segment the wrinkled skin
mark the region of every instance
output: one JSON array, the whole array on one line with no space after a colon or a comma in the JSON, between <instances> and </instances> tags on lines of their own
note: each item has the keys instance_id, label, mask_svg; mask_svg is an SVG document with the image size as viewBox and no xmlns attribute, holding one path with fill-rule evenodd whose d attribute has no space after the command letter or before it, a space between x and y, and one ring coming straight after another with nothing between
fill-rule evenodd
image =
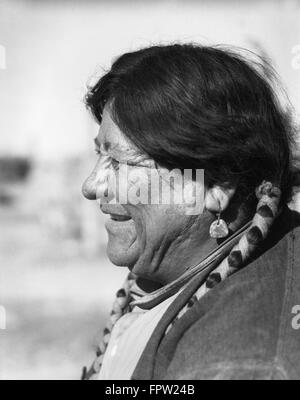
<instances>
[{"instance_id":1,"label":"wrinkled skin","mask_svg":"<svg viewBox=\"0 0 300 400\"><path fill-rule=\"evenodd\" d=\"M201 260L207 253L217 246L216 240L209 237L209 226L215 219L214 211L218 211L219 206L213 193L210 197L206 195L205 211L198 215L187 215L187 205L169 204L103 204L99 207L106 213L131 218L123 221L108 219L106 226L108 237L107 253L112 263L119 266L126 266L140 277L162 284L168 283L182 274L185 270ZM94 170L83 186L83 194L89 199L101 198L107 190L105 175L109 170L118 170L121 163L127 163L138 172L142 182L151 168L155 168L154 161L141 154L137 149L122 133L111 117L108 106L106 106L103 113L103 117L97 138L95 139L96 151L99 155L99 159ZM145 186L150 183L145 178Z\"/></svg>"}]
</instances>

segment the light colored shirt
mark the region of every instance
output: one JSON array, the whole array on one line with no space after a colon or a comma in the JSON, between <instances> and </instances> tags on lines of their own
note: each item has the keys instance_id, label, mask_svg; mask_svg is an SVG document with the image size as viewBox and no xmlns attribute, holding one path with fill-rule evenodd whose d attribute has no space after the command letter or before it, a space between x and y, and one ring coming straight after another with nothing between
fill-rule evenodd
<instances>
[{"instance_id":1,"label":"light colored shirt","mask_svg":"<svg viewBox=\"0 0 300 400\"><path fill-rule=\"evenodd\" d=\"M144 310L136 306L131 313L126 314L118 320L112 331L110 340L106 351L104 357L98 380L130 380L136 366L153 332L163 315L174 299L178 296L181 291L176 293L156 306L149 310Z\"/></svg>"}]
</instances>

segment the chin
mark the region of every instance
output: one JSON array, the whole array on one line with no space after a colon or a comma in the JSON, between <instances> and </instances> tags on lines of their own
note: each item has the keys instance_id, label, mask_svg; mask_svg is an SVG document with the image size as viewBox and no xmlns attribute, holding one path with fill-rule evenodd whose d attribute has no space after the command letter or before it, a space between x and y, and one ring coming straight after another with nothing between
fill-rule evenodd
<instances>
[{"instance_id":1,"label":"chin","mask_svg":"<svg viewBox=\"0 0 300 400\"><path fill-rule=\"evenodd\" d=\"M127 267L131 269L138 259L138 253L137 255L135 249L129 249L119 248L119 247L108 242L107 251L107 255L109 259L114 265L122 267Z\"/></svg>"}]
</instances>

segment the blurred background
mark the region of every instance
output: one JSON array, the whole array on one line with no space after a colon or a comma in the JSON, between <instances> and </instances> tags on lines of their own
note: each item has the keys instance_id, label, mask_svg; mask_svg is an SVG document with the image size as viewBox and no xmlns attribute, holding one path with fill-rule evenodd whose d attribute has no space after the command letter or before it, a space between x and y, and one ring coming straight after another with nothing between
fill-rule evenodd
<instances>
[{"instance_id":1,"label":"blurred background","mask_svg":"<svg viewBox=\"0 0 300 400\"><path fill-rule=\"evenodd\" d=\"M105 255L106 233L103 227L103 218L96 205L84 200L81 195L81 184L96 160L92 140L98 129L86 111L83 102L87 83L110 66L112 59L124 52L152 44L179 41L198 42L204 44L227 44L245 47L270 58L282 79L298 118L300 110L300 1L296 0L148 0L0 0L0 304L6 308L7 330L0 330L0 379L79 379L82 365L91 363L98 338L115 293L127 272L111 265Z\"/></svg>"}]
</instances>

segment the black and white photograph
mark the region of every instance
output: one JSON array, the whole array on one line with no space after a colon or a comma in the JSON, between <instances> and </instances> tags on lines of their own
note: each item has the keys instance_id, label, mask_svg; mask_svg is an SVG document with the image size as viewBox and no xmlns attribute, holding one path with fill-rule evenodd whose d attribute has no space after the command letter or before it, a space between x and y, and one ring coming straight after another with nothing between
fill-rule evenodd
<instances>
[{"instance_id":1,"label":"black and white photograph","mask_svg":"<svg viewBox=\"0 0 300 400\"><path fill-rule=\"evenodd\" d=\"M200 398L199 381L300 380L300 0L0 0L0 381L100 381L100 396L129 398L177 394L190 398Z\"/></svg>"}]
</instances>

